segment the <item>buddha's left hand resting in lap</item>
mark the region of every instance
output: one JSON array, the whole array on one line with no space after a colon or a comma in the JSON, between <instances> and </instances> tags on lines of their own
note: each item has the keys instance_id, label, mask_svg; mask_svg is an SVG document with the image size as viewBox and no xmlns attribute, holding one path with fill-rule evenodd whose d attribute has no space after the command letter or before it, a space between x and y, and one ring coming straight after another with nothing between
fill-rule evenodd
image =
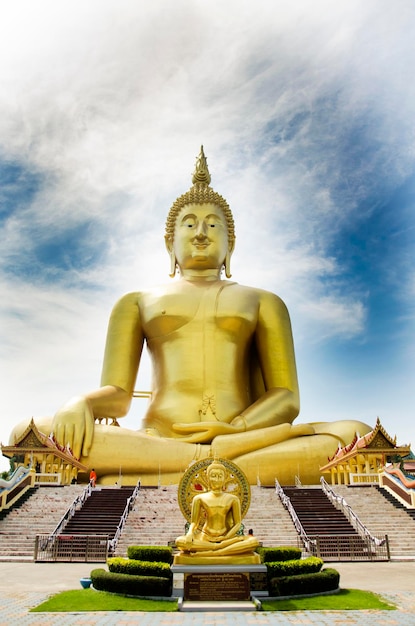
<instances>
[{"instance_id":1,"label":"buddha's left hand resting in lap","mask_svg":"<svg viewBox=\"0 0 415 626\"><path fill-rule=\"evenodd\" d=\"M319 469L340 445L348 445L357 431L362 435L371 429L360 422L313 423L292 425L299 412L299 394L291 327L287 309L279 297L267 291L241 285L230 280L230 260L235 244L234 222L227 202L210 187L210 178L203 149L198 159L192 188L174 202L167 219L166 244L171 262L171 276L180 275L167 285L125 295L115 306L110 319L100 388L70 400L51 418L34 419L38 428L47 435L52 431L60 445L69 445L75 456L97 471L101 483L116 481L121 467L124 485L140 478L144 484L155 484L162 473L167 482L176 481L191 461L214 455L234 460L252 483L273 484L276 476L281 483L292 483L298 473L303 483L319 481ZM111 418L115 421L129 411L144 342L149 352L153 368L152 396L140 431L95 422L100 418ZM10 442L28 425L26 421L15 428Z\"/></svg>"}]
</instances>

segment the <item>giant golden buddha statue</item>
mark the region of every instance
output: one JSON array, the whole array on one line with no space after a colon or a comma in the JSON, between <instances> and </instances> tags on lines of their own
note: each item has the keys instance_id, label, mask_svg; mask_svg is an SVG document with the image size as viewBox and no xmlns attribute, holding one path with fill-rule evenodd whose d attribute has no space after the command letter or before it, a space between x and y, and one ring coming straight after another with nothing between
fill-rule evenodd
<instances>
[{"instance_id":1,"label":"giant golden buddha statue","mask_svg":"<svg viewBox=\"0 0 415 626\"><path fill-rule=\"evenodd\" d=\"M191 188L174 202L167 217L165 240L171 263L171 276L179 275L167 285L125 295L114 307L109 324L100 388L70 400L51 418L35 419L36 425L44 433L53 432L59 444L70 447L77 458L97 471L99 483L110 484L117 480L121 469L124 484L133 484L139 479L145 484L157 484L161 477L165 484L177 482L190 462L215 455L233 460L242 468L251 483L273 484L276 477L283 484L292 483L296 474L304 484L319 481L319 468L339 447L349 444L357 430L362 435L371 429L363 423L349 421L292 425L299 412L299 395L291 327L287 308L277 295L230 281L230 261L235 242L234 222L228 203L210 187L210 177L203 148L198 158ZM118 418L126 415L130 407L144 342L149 352L153 367L152 396L140 431L118 427ZM11 436L11 444L26 426L26 422L17 426ZM113 418L114 425L102 423L102 418Z\"/></svg>"}]
</instances>

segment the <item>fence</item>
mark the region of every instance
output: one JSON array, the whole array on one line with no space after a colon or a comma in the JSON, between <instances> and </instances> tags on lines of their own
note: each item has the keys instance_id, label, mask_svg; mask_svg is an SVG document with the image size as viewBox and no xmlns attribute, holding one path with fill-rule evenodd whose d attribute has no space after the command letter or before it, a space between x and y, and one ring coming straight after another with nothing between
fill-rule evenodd
<instances>
[{"instance_id":1,"label":"fence","mask_svg":"<svg viewBox=\"0 0 415 626\"><path fill-rule=\"evenodd\" d=\"M34 559L36 562L106 562L108 553L108 535L60 535L56 536L46 535L36 535Z\"/></svg>"},{"instance_id":2,"label":"fence","mask_svg":"<svg viewBox=\"0 0 415 626\"><path fill-rule=\"evenodd\" d=\"M62 482L62 473L36 473L35 484L43 486L48 485L60 485Z\"/></svg>"},{"instance_id":3,"label":"fence","mask_svg":"<svg viewBox=\"0 0 415 626\"><path fill-rule=\"evenodd\" d=\"M379 473L349 473L349 484L354 485L379 484Z\"/></svg>"},{"instance_id":4,"label":"fence","mask_svg":"<svg viewBox=\"0 0 415 626\"><path fill-rule=\"evenodd\" d=\"M327 561L390 561L389 544L387 534L384 541L381 545L375 545L370 540L354 535L321 535L311 536L309 535L311 554Z\"/></svg>"}]
</instances>

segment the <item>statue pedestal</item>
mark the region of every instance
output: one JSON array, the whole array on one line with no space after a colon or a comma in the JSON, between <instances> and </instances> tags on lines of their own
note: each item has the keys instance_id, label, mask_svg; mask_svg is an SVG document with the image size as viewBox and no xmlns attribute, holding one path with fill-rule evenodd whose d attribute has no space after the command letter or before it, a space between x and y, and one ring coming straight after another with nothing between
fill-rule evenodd
<instances>
[{"instance_id":1,"label":"statue pedestal","mask_svg":"<svg viewBox=\"0 0 415 626\"><path fill-rule=\"evenodd\" d=\"M171 569L174 577L179 574L184 574L183 589L183 600L189 602L224 602L249 601L252 595L259 596L267 596L267 569L265 565L241 564L236 565L173 565Z\"/></svg>"},{"instance_id":2,"label":"statue pedestal","mask_svg":"<svg viewBox=\"0 0 415 626\"><path fill-rule=\"evenodd\" d=\"M239 555L219 556L200 556L200 553L195 552L192 555L180 552L181 553L175 555L173 563L175 565L181 565L196 566L200 565L207 566L236 565L240 566L249 565L259 565L261 562L259 554L255 552L250 552L246 554Z\"/></svg>"}]
</instances>

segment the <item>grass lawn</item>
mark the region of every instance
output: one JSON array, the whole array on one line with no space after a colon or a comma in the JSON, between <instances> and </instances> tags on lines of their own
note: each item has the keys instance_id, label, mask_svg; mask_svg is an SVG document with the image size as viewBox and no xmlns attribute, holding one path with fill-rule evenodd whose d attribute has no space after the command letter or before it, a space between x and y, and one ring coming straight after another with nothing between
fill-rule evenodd
<instances>
[{"instance_id":1,"label":"grass lawn","mask_svg":"<svg viewBox=\"0 0 415 626\"><path fill-rule=\"evenodd\" d=\"M331 595L324 595L306 598L299 598L283 600L268 601L264 600L262 603L262 611L268 611L327 610L343 611L344 610L395 610L396 606L386 601L380 596L374 593L358 590L341 590L339 593Z\"/></svg>"},{"instance_id":2,"label":"grass lawn","mask_svg":"<svg viewBox=\"0 0 415 626\"><path fill-rule=\"evenodd\" d=\"M177 602L145 600L136 598L122 596L105 592L97 592L91 589L82 589L62 592L53 596L49 599L30 611L35 612L72 612L103 611L134 611L157 612L177 611ZM274 601L262 601L263 611L331 610L335 611L352 610L395 610L395 606L388 603L375 593L357 590L341 590L340 593L328 596L322 596Z\"/></svg>"},{"instance_id":3,"label":"grass lawn","mask_svg":"<svg viewBox=\"0 0 415 626\"><path fill-rule=\"evenodd\" d=\"M122 596L102 591L98 592L92 589L80 589L82 590L65 591L57 594L51 597L46 601L31 610L31 612L76 612L99 611L122 611L169 612L177 611L177 601L156 601Z\"/></svg>"}]
</instances>

